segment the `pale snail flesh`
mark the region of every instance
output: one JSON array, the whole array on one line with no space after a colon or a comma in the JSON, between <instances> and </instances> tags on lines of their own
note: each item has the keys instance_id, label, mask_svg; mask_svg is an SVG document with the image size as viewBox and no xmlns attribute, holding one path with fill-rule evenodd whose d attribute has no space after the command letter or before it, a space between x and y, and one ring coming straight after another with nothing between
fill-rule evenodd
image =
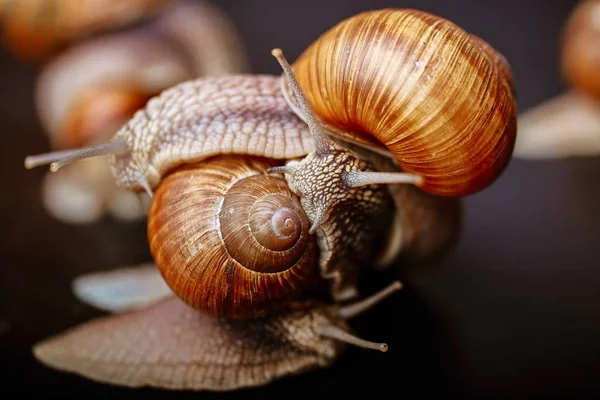
<instances>
[{"instance_id":1,"label":"pale snail flesh","mask_svg":"<svg viewBox=\"0 0 600 400\"><path fill-rule=\"evenodd\" d=\"M519 115L519 134L514 153L517 158L533 160L597 156L600 152L600 0L580 0L568 16L559 42L560 46L559 64L562 75L568 88L563 92L529 108Z\"/></svg>"}]
</instances>

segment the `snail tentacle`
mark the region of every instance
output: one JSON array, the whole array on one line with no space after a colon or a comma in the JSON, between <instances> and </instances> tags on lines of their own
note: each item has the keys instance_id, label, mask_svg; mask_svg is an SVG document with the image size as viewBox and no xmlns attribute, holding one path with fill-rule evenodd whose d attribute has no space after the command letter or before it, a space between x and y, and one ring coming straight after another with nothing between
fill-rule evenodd
<instances>
[{"instance_id":1,"label":"snail tentacle","mask_svg":"<svg viewBox=\"0 0 600 400\"><path fill-rule=\"evenodd\" d=\"M325 219L328 213L336 204L346 198L352 188L381 184L394 183L400 183L419 184L422 180L420 176L404 173L379 173L372 171L367 171L368 164L354 156L350 151L338 147L333 140L329 137L312 110L301 89L287 60L280 48L272 49L272 54L280 64L289 85L292 89L299 109L302 113L302 119L307 123L314 142L314 151L309 154L301 161L296 164L272 168L267 172L277 172L285 174L292 190L303 200L303 205L312 221L312 225L309 232L313 234Z\"/></svg>"},{"instance_id":2,"label":"snail tentacle","mask_svg":"<svg viewBox=\"0 0 600 400\"><path fill-rule=\"evenodd\" d=\"M144 175L140 174L136 180L139 185L143 188L150 198L154 198L154 193L147 179Z\"/></svg>"},{"instance_id":3,"label":"snail tentacle","mask_svg":"<svg viewBox=\"0 0 600 400\"><path fill-rule=\"evenodd\" d=\"M56 162L79 151L79 149L71 149L67 150L61 150L34 155L27 156L24 162L25 168L29 170L39 166L46 165Z\"/></svg>"},{"instance_id":4,"label":"snail tentacle","mask_svg":"<svg viewBox=\"0 0 600 400\"><path fill-rule=\"evenodd\" d=\"M409 173L396 172L383 172L353 171L345 174L346 183L351 187L357 187L374 184L395 184L400 183L405 184L405 183L418 185L422 183L423 179L421 176Z\"/></svg>"},{"instance_id":5,"label":"snail tentacle","mask_svg":"<svg viewBox=\"0 0 600 400\"><path fill-rule=\"evenodd\" d=\"M299 84L295 78L289 64L283 54L282 50L278 48L272 50L272 54L277 60L281 66L287 78L289 84L292 89L296 99L299 109L302 114L303 119L307 124L312 135L316 154L323 154L335 148L335 144L327 135L324 129L315 116L300 88Z\"/></svg>"},{"instance_id":6,"label":"snail tentacle","mask_svg":"<svg viewBox=\"0 0 600 400\"><path fill-rule=\"evenodd\" d=\"M29 169L43 165L50 164L50 172L56 172L63 167L74 162L100 156L125 154L130 151L129 147L124 139L117 139L107 143L75 150L70 150L51 152L33 156L26 157L25 162L25 167ZM142 174L136 174L135 180L140 187L141 186L151 199L154 195L153 191L146 177Z\"/></svg>"},{"instance_id":7,"label":"snail tentacle","mask_svg":"<svg viewBox=\"0 0 600 400\"><path fill-rule=\"evenodd\" d=\"M402 289L404 285L399 281L394 281L389 285L372 295L364 299L348 305L338 308L338 316L345 320L351 319L372 308L388 297L392 294ZM333 339L363 348L377 350L385 353L388 349L387 343L381 343L369 341L359 338L340 328L329 323L322 323L316 327L317 333L321 336Z\"/></svg>"},{"instance_id":8,"label":"snail tentacle","mask_svg":"<svg viewBox=\"0 0 600 400\"><path fill-rule=\"evenodd\" d=\"M84 148L50 164L50 171L55 172L66 165L76 161L93 157L115 154L125 154L128 150L128 146L124 140L117 140L96 146Z\"/></svg>"},{"instance_id":9,"label":"snail tentacle","mask_svg":"<svg viewBox=\"0 0 600 400\"><path fill-rule=\"evenodd\" d=\"M71 163L81 160L94 157L115 154L122 154L127 152L128 148L126 142L121 139L120 139L94 146L79 149L50 152L32 156L27 156L25 160L25 168L30 169L40 166L50 164L50 171L56 172L61 168Z\"/></svg>"},{"instance_id":10,"label":"snail tentacle","mask_svg":"<svg viewBox=\"0 0 600 400\"><path fill-rule=\"evenodd\" d=\"M389 285L372 295L360 301L340 307L338 312L341 317L347 320L355 317L369 310L394 293L402 289L404 285L399 281L394 281Z\"/></svg>"},{"instance_id":11,"label":"snail tentacle","mask_svg":"<svg viewBox=\"0 0 600 400\"><path fill-rule=\"evenodd\" d=\"M321 324L316 327L316 331L320 336L325 337L350 344L359 347L367 349L378 350L385 353L388 349L388 345L385 343L380 343L368 341L357 337L339 328L329 324Z\"/></svg>"}]
</instances>

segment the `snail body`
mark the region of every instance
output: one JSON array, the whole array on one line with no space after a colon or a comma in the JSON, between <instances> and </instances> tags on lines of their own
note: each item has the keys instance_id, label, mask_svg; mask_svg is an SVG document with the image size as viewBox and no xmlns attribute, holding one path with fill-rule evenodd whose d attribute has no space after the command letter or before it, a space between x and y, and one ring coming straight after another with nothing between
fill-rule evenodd
<instances>
[{"instance_id":1,"label":"snail body","mask_svg":"<svg viewBox=\"0 0 600 400\"><path fill-rule=\"evenodd\" d=\"M64 372L74 373L97 382L128 387L153 387L172 390L225 391L262 386L280 378L330 366L352 345L383 352L388 350L387 344L367 341L353 335L349 321L402 288L401 282L394 282L381 291L356 303L342 306L313 299L306 299L293 302L276 314L261 318L238 320L219 318L190 307L171 294L157 300L151 292L146 293L151 303L131 311L103 317L87 322L34 344L33 355L46 365ZM106 285L117 276L100 277ZM113 282L112 286L123 286L122 280ZM136 271L132 269L125 272L131 277ZM145 297L139 291L138 302ZM111 274L121 274L119 269ZM140 352L139 348L151 350ZM148 275L145 269L140 274Z\"/></svg>"}]
</instances>

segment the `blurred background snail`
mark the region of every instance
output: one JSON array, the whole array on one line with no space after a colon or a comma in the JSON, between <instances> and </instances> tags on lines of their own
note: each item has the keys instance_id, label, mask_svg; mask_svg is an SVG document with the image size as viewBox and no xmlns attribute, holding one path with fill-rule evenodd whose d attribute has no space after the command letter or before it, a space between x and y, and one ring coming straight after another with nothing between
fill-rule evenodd
<instances>
[{"instance_id":1,"label":"blurred background snail","mask_svg":"<svg viewBox=\"0 0 600 400\"><path fill-rule=\"evenodd\" d=\"M403 255L434 256L452 242L458 230L460 198L487 188L502 173L510 159L516 135L516 105L509 63L490 46L444 18L416 10L388 9L362 13L343 21L321 36L290 66L279 48L271 52L283 68L283 76L239 74L200 78L173 86L150 100L106 143L82 149L27 157L27 168L49 163L51 171L58 171L69 163L108 155L116 185L136 193L147 193L152 200L148 217L148 242L158 271L178 299L218 326L238 326L249 335L287 319L290 309L299 321L320 307L306 309L297 315L297 305L305 299L320 299L342 310L359 297L359 278L371 269L389 267ZM100 357L97 364L80 365L81 356L98 342L96 333L110 325L123 332L157 322L153 310L109 320L65 336L47 347L53 351L35 353L47 364L108 382L137 385L138 380L122 381L101 362L112 359ZM348 341L340 324L306 332L314 346L322 336ZM195 389L221 389L258 384L238 377L239 382L198 383ZM329 363L312 358L305 367L273 371L272 378ZM174 314L171 326L182 318L189 322L191 311ZM201 334L218 340L219 328ZM143 381L145 385L180 386L172 383ZM280 335L269 346L286 346ZM329 348L330 362L338 355ZM159 363L144 368L161 368ZM172 379L182 379L181 371ZM355 312L339 311L348 316Z\"/></svg>"},{"instance_id":2,"label":"blurred background snail","mask_svg":"<svg viewBox=\"0 0 600 400\"><path fill-rule=\"evenodd\" d=\"M108 34L74 45L49 63L42 71L37 84L36 93L37 111L52 149L63 150L78 148L105 142L149 99L165 89L183 81L202 76L244 72L249 69L243 47L234 28L220 9L207 1L183 1L174 2L152 21L144 25L117 33ZM134 193L116 188L105 160L86 160L79 169L66 170L46 175L43 188L43 204L55 218L67 223L91 223L109 214L118 219L129 220L144 217L148 206Z\"/></svg>"},{"instance_id":3,"label":"blurred background snail","mask_svg":"<svg viewBox=\"0 0 600 400\"><path fill-rule=\"evenodd\" d=\"M44 62L61 51L66 47L74 43L99 34L126 28L154 17L175 0L97 0L93 1L49 0L0 0L0 22L2 26L2 40L4 45L14 54L23 60L37 63Z\"/></svg>"},{"instance_id":4,"label":"blurred background snail","mask_svg":"<svg viewBox=\"0 0 600 400\"><path fill-rule=\"evenodd\" d=\"M560 67L568 90L523 112L519 117L519 135L514 154L517 158L532 159L547 159L577 156L593 156L600 153L600 0L582 0L575 7L566 21L560 44Z\"/></svg>"}]
</instances>

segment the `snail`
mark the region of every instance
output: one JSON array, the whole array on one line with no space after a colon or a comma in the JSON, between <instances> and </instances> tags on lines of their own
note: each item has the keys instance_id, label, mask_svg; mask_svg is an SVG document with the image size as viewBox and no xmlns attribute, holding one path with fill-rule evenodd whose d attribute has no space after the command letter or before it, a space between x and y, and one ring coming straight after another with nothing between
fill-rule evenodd
<instances>
[{"instance_id":1,"label":"snail","mask_svg":"<svg viewBox=\"0 0 600 400\"><path fill-rule=\"evenodd\" d=\"M465 196L481 190L493 182L504 170L510 158L516 137L516 101L510 68L505 58L480 38L470 35L449 21L418 11L398 12L385 9L360 14L333 27L316 41L296 60L294 69L299 81L316 113L330 130L376 148L384 149L395 157L409 182L432 194L444 196ZM293 97L282 80L289 102L293 105Z\"/></svg>"},{"instance_id":2,"label":"snail","mask_svg":"<svg viewBox=\"0 0 600 400\"><path fill-rule=\"evenodd\" d=\"M44 62L62 50L67 46L83 39L102 33L118 30L149 19L155 16L174 0L130 0L126 1L116 0L79 1L63 0L0 0L0 21L3 27L3 43L10 51L24 60L38 62Z\"/></svg>"},{"instance_id":3,"label":"snail","mask_svg":"<svg viewBox=\"0 0 600 400\"><path fill-rule=\"evenodd\" d=\"M151 292L153 284L145 291L138 286L136 300L137 306L121 313L122 306L111 300L116 314L99 317L36 343L33 348L33 355L43 364L64 372L74 373L97 382L127 387L152 387L171 390L214 391L228 391L264 385L287 376L305 373L331 365L350 345L383 352L388 352L388 344L368 341L355 337L348 322L402 288L402 283L395 281L380 291L356 303L340 306L313 299L292 302L287 309L271 316L257 319L235 320L219 319L190 307L171 293L158 298ZM123 286L121 270L94 276L103 280L105 286ZM139 271L129 267L125 273L131 278L140 273L148 281L147 270L142 267Z\"/></svg>"},{"instance_id":4,"label":"snail","mask_svg":"<svg viewBox=\"0 0 600 400\"><path fill-rule=\"evenodd\" d=\"M600 153L600 0L581 0L573 9L564 26L560 43L560 66L562 75L567 85L567 90L528 109L519 116L519 134L514 153L515 157L523 159L552 159L582 156L594 156Z\"/></svg>"},{"instance_id":5,"label":"snail","mask_svg":"<svg viewBox=\"0 0 600 400\"><path fill-rule=\"evenodd\" d=\"M359 277L370 268L388 268L402 255L415 251L420 257L435 254L456 234L459 198L484 189L500 175L508 163L516 135L516 107L510 65L491 46L444 19L418 10L388 9L362 13L343 21L321 36L291 67L280 49L271 51L283 70L283 75L236 74L202 78L175 85L148 101L107 143L66 153L50 153L25 158L26 168L49 164L53 172L73 162L107 155L116 184L132 192L149 194L148 241L157 269L178 300L201 313L231 324L247 324L281 318L305 296L324 290L333 306L342 307L359 298ZM354 105L365 105L363 97L327 91L327 85L313 84L338 77L343 88L362 84L370 102L382 101L359 110ZM363 51L325 65L321 75L311 68L310 58L344 57L355 46ZM320 108L319 101L326 105L345 101L338 122ZM387 134L372 133L369 129L379 125L362 117L370 112ZM401 74L401 63L414 72L386 80L384 74ZM318 55L319 46L335 48L337 42L343 51L326 51L327 57ZM372 91L380 83L385 102ZM351 62L359 58L367 63L359 68ZM383 103L399 106L395 111L382 108ZM444 104L441 92L445 88L451 91ZM388 124L399 138L390 140ZM321 101L312 90L325 90ZM328 72L337 67L348 76ZM377 54L385 58L381 63L372 62ZM356 124L348 124L348 116L357 117ZM352 74L363 71L365 81ZM337 41L329 40L336 32L341 34ZM390 58L395 47L397 59ZM420 218L410 218L413 210ZM437 162L441 170L431 167Z\"/></svg>"},{"instance_id":6,"label":"snail","mask_svg":"<svg viewBox=\"0 0 600 400\"><path fill-rule=\"evenodd\" d=\"M118 33L104 35L73 46L49 63L43 70L37 81L36 96L38 115L49 140L50 147L56 150L65 150L104 142L153 96L178 83L198 77L243 72L248 69L247 60L236 32L220 9L205 1L179 1L168 8L153 21L143 26ZM68 223L88 223L96 221L108 213L118 219L129 220L144 217L148 206L141 202L135 193L115 187L110 170L103 159L86 160L81 168L45 175L43 189L43 200L46 208L55 218Z\"/></svg>"}]
</instances>

